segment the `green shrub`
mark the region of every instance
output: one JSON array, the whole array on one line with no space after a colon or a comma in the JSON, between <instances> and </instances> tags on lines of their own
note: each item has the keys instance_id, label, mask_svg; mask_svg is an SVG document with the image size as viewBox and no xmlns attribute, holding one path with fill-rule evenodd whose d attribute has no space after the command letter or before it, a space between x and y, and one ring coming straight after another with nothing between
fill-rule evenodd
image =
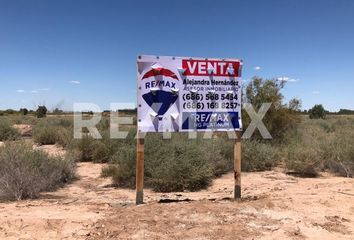
<instances>
[{"instance_id":1,"label":"green shrub","mask_svg":"<svg viewBox=\"0 0 354 240\"><path fill-rule=\"evenodd\" d=\"M37 117L38 118L42 118L46 117L47 111L48 111L46 107L47 106L38 106L38 107L35 113Z\"/></svg>"},{"instance_id":2,"label":"green shrub","mask_svg":"<svg viewBox=\"0 0 354 240\"><path fill-rule=\"evenodd\" d=\"M0 120L0 141L17 140L20 136L19 132L14 128L11 125L8 121L4 120Z\"/></svg>"},{"instance_id":3,"label":"green shrub","mask_svg":"<svg viewBox=\"0 0 354 240\"><path fill-rule=\"evenodd\" d=\"M27 115L28 113L28 109L26 108L22 108L19 110L22 115Z\"/></svg>"},{"instance_id":4,"label":"green shrub","mask_svg":"<svg viewBox=\"0 0 354 240\"><path fill-rule=\"evenodd\" d=\"M130 129L127 139L111 139L109 134L109 130L103 131L101 134L103 139L95 139L88 135L84 135L82 139L75 139L72 143L70 147L76 149L80 152L82 161L90 161L102 163L108 162L111 157L118 151L120 151L121 147L129 144L135 144L135 139L134 139L136 131L135 129Z\"/></svg>"},{"instance_id":5,"label":"green shrub","mask_svg":"<svg viewBox=\"0 0 354 240\"><path fill-rule=\"evenodd\" d=\"M54 117L56 118L52 118L42 119L42 122L47 123L49 125L58 126L71 129L72 127L73 129L73 119L69 118L70 119L63 117Z\"/></svg>"},{"instance_id":6,"label":"green shrub","mask_svg":"<svg viewBox=\"0 0 354 240\"><path fill-rule=\"evenodd\" d=\"M334 116L330 116L324 121L320 119L311 120L307 119L301 123L297 132L297 135L292 136L291 141L291 144L285 147L288 149L288 155L286 159L286 165L289 170L297 172L302 175L315 176L319 174L319 171L329 171L338 175L348 177L354 177L354 146L351 141L354 137L354 127L352 123L353 117Z\"/></svg>"},{"instance_id":7,"label":"green shrub","mask_svg":"<svg viewBox=\"0 0 354 240\"><path fill-rule=\"evenodd\" d=\"M252 140L243 140L242 143L242 171L261 171L270 170L277 165L280 159L281 155L279 151L279 148L269 143L263 143L258 141Z\"/></svg>"},{"instance_id":8,"label":"green shrub","mask_svg":"<svg viewBox=\"0 0 354 240\"><path fill-rule=\"evenodd\" d=\"M33 130L33 134L32 134L34 142L35 142L42 145L58 144L64 147L67 147L72 143L73 139L73 129L69 127L65 127L59 124L57 125L53 124L48 121L44 121L36 125Z\"/></svg>"},{"instance_id":9,"label":"green shrub","mask_svg":"<svg viewBox=\"0 0 354 240\"><path fill-rule=\"evenodd\" d=\"M321 147L321 154L324 161L324 167L330 171L338 175L348 177L354 177L354 145L351 143L354 137L354 133L352 132L350 133L344 133L336 135L332 137L328 138L322 142Z\"/></svg>"},{"instance_id":10,"label":"green shrub","mask_svg":"<svg viewBox=\"0 0 354 240\"><path fill-rule=\"evenodd\" d=\"M93 144L93 149L91 159L93 162L100 163L107 163L111 155L111 152L108 144L106 144L103 142L99 140L96 140Z\"/></svg>"},{"instance_id":11,"label":"green shrub","mask_svg":"<svg viewBox=\"0 0 354 240\"><path fill-rule=\"evenodd\" d=\"M331 124L327 122L322 121L319 123L320 125L325 131L327 133L335 132L335 125L333 124Z\"/></svg>"},{"instance_id":12,"label":"green shrub","mask_svg":"<svg viewBox=\"0 0 354 240\"><path fill-rule=\"evenodd\" d=\"M287 104L284 103L281 91L285 85L285 81L279 81L275 79L263 79L258 77L254 77L245 88L244 95L244 102L251 104L257 113L258 112L263 103L271 103L270 107L262 120L267 129L275 142L285 142L287 133L297 127L297 126L301 119L300 118L298 112L301 105L301 100L293 99ZM251 121L251 119L246 111L242 108L243 124L244 129L247 129ZM263 138L257 129L252 136L252 139L263 140Z\"/></svg>"},{"instance_id":13,"label":"green shrub","mask_svg":"<svg viewBox=\"0 0 354 240\"><path fill-rule=\"evenodd\" d=\"M56 143L66 148L70 146L71 143L72 145L73 139L73 129L71 128L67 128L59 126L58 128L57 126L57 136Z\"/></svg>"},{"instance_id":14,"label":"green shrub","mask_svg":"<svg viewBox=\"0 0 354 240\"><path fill-rule=\"evenodd\" d=\"M235 140L229 139L224 134L211 139L203 139L198 145L201 150L204 154L206 158L212 169L213 175L216 177L222 176L221 175L233 170L233 162L234 150L233 148Z\"/></svg>"},{"instance_id":15,"label":"green shrub","mask_svg":"<svg viewBox=\"0 0 354 240\"><path fill-rule=\"evenodd\" d=\"M212 162L222 158L217 150L217 146L214 146L215 151L207 147L204 140L188 140L187 135L177 134L173 134L172 140L163 140L161 134L149 134L145 141L145 171L146 185L151 187L156 191L164 192L190 190L195 191L207 187L214 176L214 170L219 168L213 168ZM112 176L113 181L117 186L134 187L135 183L135 171L136 151L135 144L129 142L120 146L118 150L110 159L110 165L103 170L102 175L107 176Z\"/></svg>"},{"instance_id":16,"label":"green shrub","mask_svg":"<svg viewBox=\"0 0 354 240\"><path fill-rule=\"evenodd\" d=\"M206 150L202 148L204 140L188 140L186 134L174 134L172 140L162 140L161 135L159 134L151 134L146 140L146 148L145 157L146 161L147 181L150 186L156 191L164 192L190 190L191 191L195 191L207 187L210 183L213 177L213 169L210 163L211 149Z\"/></svg>"},{"instance_id":17,"label":"green shrub","mask_svg":"<svg viewBox=\"0 0 354 240\"><path fill-rule=\"evenodd\" d=\"M57 157L50 157L47 153L37 150L33 150L31 145L23 143L8 143L2 148L0 148L0 199L17 200L29 198L34 198L38 197L41 191L51 191L73 179L75 175L75 160L73 156L69 154L66 155L64 159Z\"/></svg>"},{"instance_id":18,"label":"green shrub","mask_svg":"<svg viewBox=\"0 0 354 240\"><path fill-rule=\"evenodd\" d=\"M41 145L45 145L56 144L58 139L58 131L57 127L48 125L43 125L39 126L36 126L33 130L33 135L32 135L34 142L39 144Z\"/></svg>"},{"instance_id":19,"label":"green shrub","mask_svg":"<svg viewBox=\"0 0 354 240\"><path fill-rule=\"evenodd\" d=\"M325 119L326 117L326 112L323 106L324 105L319 104L318 105L314 105L313 108L312 107L309 111L308 110L309 114L310 119Z\"/></svg>"},{"instance_id":20,"label":"green shrub","mask_svg":"<svg viewBox=\"0 0 354 240\"><path fill-rule=\"evenodd\" d=\"M75 139L72 148L77 150L79 152L80 158L79 156L80 161L84 161L85 162L90 161L99 163L103 163L108 161L111 155L109 145L104 143L102 140L96 139L89 135L85 135L80 139Z\"/></svg>"},{"instance_id":21,"label":"green shrub","mask_svg":"<svg viewBox=\"0 0 354 240\"><path fill-rule=\"evenodd\" d=\"M118 169L117 165L111 164L108 165L103 167L101 173L101 177L105 178L110 177L117 175L118 175L117 173ZM120 183L116 184L119 185L119 184Z\"/></svg>"},{"instance_id":22,"label":"green shrub","mask_svg":"<svg viewBox=\"0 0 354 240\"><path fill-rule=\"evenodd\" d=\"M94 140L91 136L85 135L81 138L83 139L76 139L75 141L75 145L74 147L78 150L79 154L79 157L80 161L91 161L93 160L92 156L93 156L94 147L93 149L95 138Z\"/></svg>"},{"instance_id":23,"label":"green shrub","mask_svg":"<svg viewBox=\"0 0 354 240\"><path fill-rule=\"evenodd\" d=\"M107 174L111 174L114 185L115 183L117 186L126 187L131 187L135 186L135 168L136 152L134 147L130 146L124 146L110 158L110 165L105 169L106 173Z\"/></svg>"},{"instance_id":24,"label":"green shrub","mask_svg":"<svg viewBox=\"0 0 354 240\"><path fill-rule=\"evenodd\" d=\"M320 153L317 148L307 145L291 145L288 149L288 156L285 162L287 169L295 174L302 176L309 177L316 177L323 168L323 162Z\"/></svg>"}]
</instances>

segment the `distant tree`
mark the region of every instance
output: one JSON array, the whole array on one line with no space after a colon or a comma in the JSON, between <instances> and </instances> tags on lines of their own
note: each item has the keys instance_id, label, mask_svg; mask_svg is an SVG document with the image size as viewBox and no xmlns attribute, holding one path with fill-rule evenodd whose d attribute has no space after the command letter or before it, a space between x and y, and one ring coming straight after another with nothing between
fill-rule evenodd
<instances>
[{"instance_id":1,"label":"distant tree","mask_svg":"<svg viewBox=\"0 0 354 240\"><path fill-rule=\"evenodd\" d=\"M354 114L354 110L346 109L340 109L338 113L336 114L343 115L349 115Z\"/></svg>"},{"instance_id":2,"label":"distant tree","mask_svg":"<svg viewBox=\"0 0 354 240\"><path fill-rule=\"evenodd\" d=\"M322 104L318 104L314 105L309 111L308 110L309 114L310 119L325 119L326 117L326 111L323 106Z\"/></svg>"},{"instance_id":3,"label":"distant tree","mask_svg":"<svg viewBox=\"0 0 354 240\"><path fill-rule=\"evenodd\" d=\"M63 114L63 110L58 109L60 108L56 108L53 110L53 114L58 115Z\"/></svg>"},{"instance_id":4,"label":"distant tree","mask_svg":"<svg viewBox=\"0 0 354 240\"><path fill-rule=\"evenodd\" d=\"M36 114L37 118L41 118L46 117L47 112L47 108L43 105L44 106L39 106L37 110L36 109Z\"/></svg>"},{"instance_id":5,"label":"distant tree","mask_svg":"<svg viewBox=\"0 0 354 240\"><path fill-rule=\"evenodd\" d=\"M21 107L20 112L22 115L27 115L28 113L28 109L26 108L22 108Z\"/></svg>"},{"instance_id":6,"label":"distant tree","mask_svg":"<svg viewBox=\"0 0 354 240\"><path fill-rule=\"evenodd\" d=\"M271 106L264 117L263 121L266 127L269 131L274 140L280 141L285 140L285 137L289 130L294 129L296 125L300 120L299 114L297 114L297 110L299 110L301 106L301 101L297 99L293 99L288 105L283 102L283 96L281 92L286 82L275 79L263 79L258 77L254 77L245 88L243 101L251 104L257 112L263 103L271 103ZM250 123L250 118L247 113L242 113L243 119L244 129L246 129ZM260 135L256 131L252 138L261 139Z\"/></svg>"},{"instance_id":7,"label":"distant tree","mask_svg":"<svg viewBox=\"0 0 354 240\"><path fill-rule=\"evenodd\" d=\"M15 114L16 112L16 111L12 109L9 109L5 110L5 113L8 114Z\"/></svg>"},{"instance_id":8,"label":"distant tree","mask_svg":"<svg viewBox=\"0 0 354 240\"><path fill-rule=\"evenodd\" d=\"M137 112L137 108L133 108L135 109L123 109L117 110L117 112L125 114L129 114L130 115L138 113Z\"/></svg>"},{"instance_id":9,"label":"distant tree","mask_svg":"<svg viewBox=\"0 0 354 240\"><path fill-rule=\"evenodd\" d=\"M301 112L301 108L302 104L300 99L299 99L293 98L295 99L291 99L289 102L289 109L297 112Z\"/></svg>"},{"instance_id":10,"label":"distant tree","mask_svg":"<svg viewBox=\"0 0 354 240\"><path fill-rule=\"evenodd\" d=\"M94 112L92 111L82 111L81 114L86 115L94 115ZM81 112L76 112L79 113Z\"/></svg>"}]
</instances>

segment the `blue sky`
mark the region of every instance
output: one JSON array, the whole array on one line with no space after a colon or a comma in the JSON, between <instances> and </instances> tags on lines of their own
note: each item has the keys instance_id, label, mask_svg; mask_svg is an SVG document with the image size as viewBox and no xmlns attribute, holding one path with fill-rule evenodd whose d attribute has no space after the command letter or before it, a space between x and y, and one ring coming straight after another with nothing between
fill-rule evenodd
<instances>
[{"instance_id":1,"label":"blue sky","mask_svg":"<svg viewBox=\"0 0 354 240\"><path fill-rule=\"evenodd\" d=\"M320 103L327 109L334 111L344 108L354 108L354 1L346 0L323 0L225 1L196 0L192 1L100 1L0 0L0 80L1 84L0 109L27 107L32 108L39 104L45 104L51 109L58 107L70 110L73 102L94 102L106 110L111 102L136 102L136 56L140 54L206 57L232 57L244 59L243 78L247 80L255 75L266 78L275 78L282 77L289 80L284 92L286 99L296 97L302 100L303 108L307 109L315 104Z\"/></svg>"}]
</instances>

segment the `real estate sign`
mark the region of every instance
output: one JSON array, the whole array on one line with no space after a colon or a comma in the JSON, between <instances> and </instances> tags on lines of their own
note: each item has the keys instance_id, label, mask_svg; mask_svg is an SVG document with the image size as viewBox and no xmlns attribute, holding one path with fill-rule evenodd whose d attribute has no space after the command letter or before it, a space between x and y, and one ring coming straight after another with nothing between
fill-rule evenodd
<instances>
[{"instance_id":1,"label":"real estate sign","mask_svg":"<svg viewBox=\"0 0 354 240\"><path fill-rule=\"evenodd\" d=\"M241 130L242 126L241 115L241 86L242 82L241 78L242 61L238 59L225 59L203 58L156 56L148 56L144 55L138 57L137 61L138 113L138 130L141 132L162 132L205 131L209 130L218 131L234 131Z\"/></svg>"}]
</instances>

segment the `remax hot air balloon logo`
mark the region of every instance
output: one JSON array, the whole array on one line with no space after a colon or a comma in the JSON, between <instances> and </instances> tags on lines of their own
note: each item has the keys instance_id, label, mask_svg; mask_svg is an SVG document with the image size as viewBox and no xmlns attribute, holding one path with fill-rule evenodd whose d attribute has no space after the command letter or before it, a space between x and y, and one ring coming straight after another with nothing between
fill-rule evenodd
<instances>
[{"instance_id":1,"label":"remax hot air balloon logo","mask_svg":"<svg viewBox=\"0 0 354 240\"><path fill-rule=\"evenodd\" d=\"M154 64L143 76L140 81L145 81L142 85L143 89L143 93L142 97L144 100L156 114L160 121L163 116L176 101L178 98L178 91L179 91L177 87L178 83L178 78L176 74L172 71L158 64Z\"/></svg>"}]
</instances>

